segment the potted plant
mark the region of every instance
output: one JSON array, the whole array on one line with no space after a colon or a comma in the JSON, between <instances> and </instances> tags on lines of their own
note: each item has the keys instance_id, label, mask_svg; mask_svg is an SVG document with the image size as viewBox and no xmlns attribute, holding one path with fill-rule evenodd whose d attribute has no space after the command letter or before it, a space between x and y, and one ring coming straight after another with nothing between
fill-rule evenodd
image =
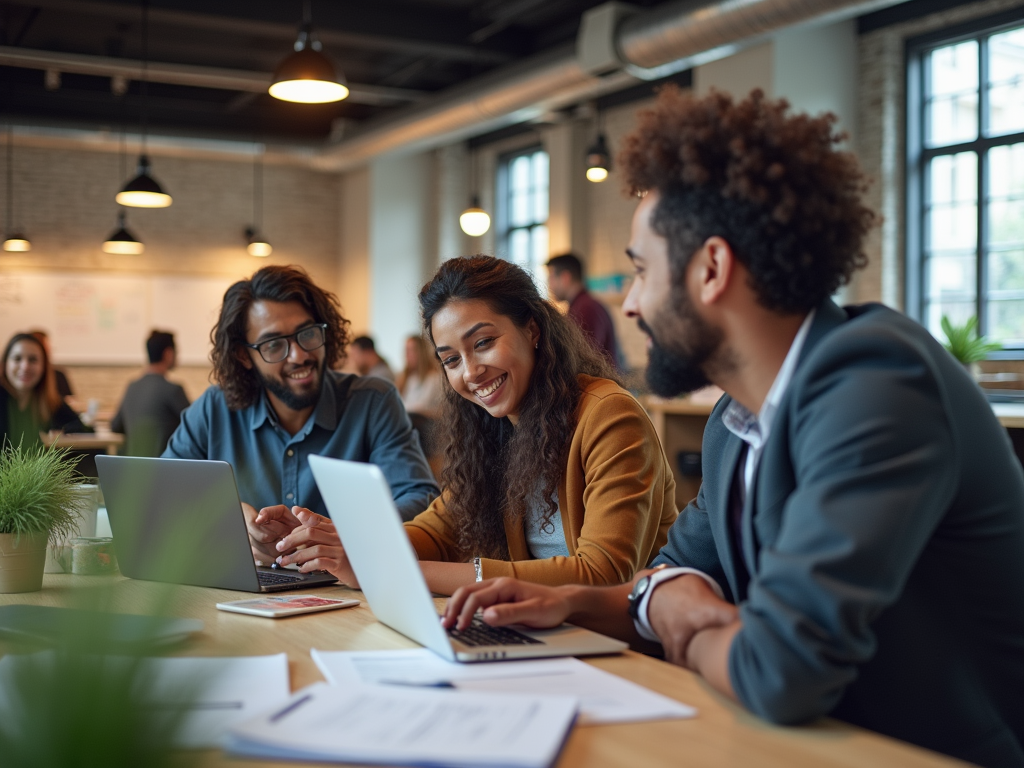
<instances>
[{"instance_id":1,"label":"potted plant","mask_svg":"<svg viewBox=\"0 0 1024 768\"><path fill-rule=\"evenodd\" d=\"M980 371L977 364L986 359L991 352L1002 350L1002 345L977 335L977 317L972 316L961 326L954 326L947 316L943 315L940 324L947 341L943 346L976 378Z\"/></svg>"},{"instance_id":2,"label":"potted plant","mask_svg":"<svg viewBox=\"0 0 1024 768\"><path fill-rule=\"evenodd\" d=\"M81 480L75 469L78 460L70 457L67 449L25 448L6 444L0 452L0 594L41 590L47 543L51 538L56 541L66 539L77 531L76 491L74 486Z\"/></svg>"}]
</instances>

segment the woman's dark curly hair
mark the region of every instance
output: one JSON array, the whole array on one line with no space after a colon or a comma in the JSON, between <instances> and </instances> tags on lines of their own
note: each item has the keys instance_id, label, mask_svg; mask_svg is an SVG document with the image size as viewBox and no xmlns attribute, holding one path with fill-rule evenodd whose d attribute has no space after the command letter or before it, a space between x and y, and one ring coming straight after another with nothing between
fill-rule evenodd
<instances>
[{"instance_id":1,"label":"woman's dark curly hair","mask_svg":"<svg viewBox=\"0 0 1024 768\"><path fill-rule=\"evenodd\" d=\"M636 129L626 138L618 160L630 195L656 189L662 197L650 220L653 230L668 240L673 281L680 282L690 259L708 237L717 235L726 240L749 273L760 304L782 314L807 312L848 282L852 272L868 263L861 242L875 221L873 212L860 202L866 181L853 154L835 149L845 137L833 131L836 116L786 115L789 105L785 100L769 101L759 89L737 104L727 95L716 91L698 100L671 86L662 89L653 108L640 112Z\"/></svg>"},{"instance_id":2,"label":"woman's dark curly hair","mask_svg":"<svg viewBox=\"0 0 1024 768\"><path fill-rule=\"evenodd\" d=\"M553 499L577 421L576 412L582 390L577 377L581 374L616 379L607 361L589 342L578 327L541 296L532 278L517 265L491 256L479 255L448 260L418 293L425 334L433 345L432 320L438 312L454 301L484 300L494 312L509 318L519 328L526 328L533 319L540 332L530 384L519 408L518 426L513 427L507 418L495 419L483 408L458 395L444 376L444 406L439 422L446 454L441 480L453 532L465 556L509 557L504 523L523 520L536 505L547 506L541 524L547 525L558 507Z\"/></svg>"},{"instance_id":3,"label":"woman's dark curly hair","mask_svg":"<svg viewBox=\"0 0 1024 768\"><path fill-rule=\"evenodd\" d=\"M247 349L242 346L246 341L248 313L253 303L258 301L297 302L305 308L317 323L326 323L325 360L327 367L332 367L344 359L346 347L349 341L349 321L341 315L339 303L335 295L316 286L305 271L296 266L267 266L259 270L249 279L236 282L225 293L218 321L211 332L213 379L221 387L230 410L239 410L254 404L260 395L262 385L255 370L245 367L239 358L239 352L247 354Z\"/></svg>"}]
</instances>

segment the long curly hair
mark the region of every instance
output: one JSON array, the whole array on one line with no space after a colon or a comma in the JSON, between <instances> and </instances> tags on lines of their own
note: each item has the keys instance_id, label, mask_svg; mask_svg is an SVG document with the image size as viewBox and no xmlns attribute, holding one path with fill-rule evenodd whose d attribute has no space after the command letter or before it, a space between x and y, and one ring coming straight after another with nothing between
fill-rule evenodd
<instances>
[{"instance_id":1,"label":"long curly hair","mask_svg":"<svg viewBox=\"0 0 1024 768\"><path fill-rule=\"evenodd\" d=\"M833 130L837 119L831 112L817 117L787 114L788 102L767 100L760 89L736 104L729 95L714 91L702 98L693 98L671 85L662 89L653 108L639 112L637 128L626 137L618 160L630 195L657 189L661 199L651 218L652 229L668 240L672 281L679 283L691 258L707 238L716 235L725 239L751 275L752 288L762 306L784 315L809 311L847 282L853 272L868 263L861 243L874 222L874 213L860 201L867 184L854 155L835 148L846 136Z\"/></svg>"},{"instance_id":2,"label":"long curly hair","mask_svg":"<svg viewBox=\"0 0 1024 768\"><path fill-rule=\"evenodd\" d=\"M239 358L239 352L245 352L248 312L253 303L258 301L297 302L303 306L317 323L326 323L325 361L328 368L333 367L344 359L346 347L349 341L349 321L342 316L338 300L335 295L316 286L305 271L296 266L268 266L260 269L249 279L236 282L225 293L219 318L211 332L213 379L221 387L230 410L239 410L253 405L260 396L262 385L255 370L246 368Z\"/></svg>"},{"instance_id":3,"label":"long curly hair","mask_svg":"<svg viewBox=\"0 0 1024 768\"><path fill-rule=\"evenodd\" d=\"M7 344L3 352L2 369L0 369L0 383L11 396L17 397L17 390L7 376L6 365L15 345L20 342L30 342L39 348L43 364L43 373L33 389L30 405L33 414L40 423L48 423L51 417L61 405L63 401L56 384L56 376L45 346L35 334L22 332L14 335Z\"/></svg>"},{"instance_id":4,"label":"long curly hair","mask_svg":"<svg viewBox=\"0 0 1024 768\"><path fill-rule=\"evenodd\" d=\"M580 374L616 379L607 361L589 342L578 327L541 296L532 278L517 265L491 256L479 255L448 260L418 293L425 334L433 345L432 321L436 314L453 301L484 300L493 311L508 318L521 330L533 319L540 332L530 384L520 405L518 424L514 428L507 418L495 419L482 407L458 395L444 375L444 402L439 424L445 449L441 483L454 535L466 557L481 556L509 559L504 523L521 521L538 505L544 510L542 525L547 525L558 509L554 498L577 420L577 409L582 391L578 378Z\"/></svg>"}]
</instances>

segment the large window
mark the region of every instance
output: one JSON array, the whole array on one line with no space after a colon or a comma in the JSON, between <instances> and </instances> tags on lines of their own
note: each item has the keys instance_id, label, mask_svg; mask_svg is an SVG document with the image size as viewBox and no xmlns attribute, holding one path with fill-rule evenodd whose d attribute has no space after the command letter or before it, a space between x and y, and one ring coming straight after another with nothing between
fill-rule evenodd
<instances>
[{"instance_id":1,"label":"large window","mask_svg":"<svg viewBox=\"0 0 1024 768\"><path fill-rule=\"evenodd\" d=\"M923 39L910 44L908 62L908 201L907 218L908 308L936 335L940 335L940 320L944 314L957 325L976 315L981 333L1001 342L1012 357L1024 357L1024 27L1018 18L1014 23L983 30L963 30L955 37Z\"/></svg>"},{"instance_id":2,"label":"large window","mask_svg":"<svg viewBox=\"0 0 1024 768\"><path fill-rule=\"evenodd\" d=\"M498 170L498 217L499 251L510 260L530 272L539 285L543 287L542 268L548 258L549 160L547 153L538 147L501 157Z\"/></svg>"}]
</instances>

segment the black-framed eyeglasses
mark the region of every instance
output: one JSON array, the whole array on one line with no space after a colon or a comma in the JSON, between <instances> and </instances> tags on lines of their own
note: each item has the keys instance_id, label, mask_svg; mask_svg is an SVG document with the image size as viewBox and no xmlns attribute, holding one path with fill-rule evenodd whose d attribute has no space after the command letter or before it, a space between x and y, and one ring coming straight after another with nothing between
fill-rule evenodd
<instances>
[{"instance_id":1,"label":"black-framed eyeglasses","mask_svg":"<svg viewBox=\"0 0 1024 768\"><path fill-rule=\"evenodd\" d=\"M313 351L325 345L327 324L322 323L305 327L294 333L271 338L255 344L243 342L246 347L257 350L265 362L272 364L282 362L288 357L290 349L290 342L293 338L300 348L306 351Z\"/></svg>"}]
</instances>

